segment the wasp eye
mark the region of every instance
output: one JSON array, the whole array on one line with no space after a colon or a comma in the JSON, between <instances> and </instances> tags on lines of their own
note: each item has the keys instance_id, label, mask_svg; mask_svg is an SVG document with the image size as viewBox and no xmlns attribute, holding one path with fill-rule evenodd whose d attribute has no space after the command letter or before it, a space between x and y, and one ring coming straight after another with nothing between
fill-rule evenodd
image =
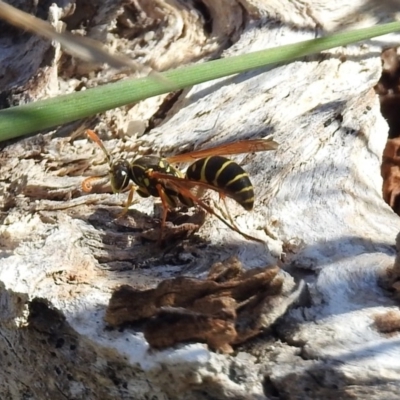
<instances>
[{"instance_id":1,"label":"wasp eye","mask_svg":"<svg viewBox=\"0 0 400 400\"><path fill-rule=\"evenodd\" d=\"M112 190L116 193L120 192L128 187L129 183L129 175L128 171L129 165L123 162L117 162L113 164L110 170L110 177Z\"/></svg>"}]
</instances>

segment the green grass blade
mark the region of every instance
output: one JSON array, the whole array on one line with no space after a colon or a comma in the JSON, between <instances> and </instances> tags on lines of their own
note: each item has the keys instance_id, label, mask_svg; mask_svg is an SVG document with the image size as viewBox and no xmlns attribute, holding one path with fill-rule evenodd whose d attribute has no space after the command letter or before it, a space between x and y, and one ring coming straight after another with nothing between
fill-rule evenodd
<instances>
[{"instance_id":1,"label":"green grass blade","mask_svg":"<svg viewBox=\"0 0 400 400\"><path fill-rule=\"evenodd\" d=\"M165 82L150 76L145 78L137 79L129 79L74 93L11 108L0 111L0 141L36 132L97 114L110 109L139 101L153 96L180 89L211 80L243 72L273 64L288 62L301 57L344 45L394 32L400 30L400 21L387 24L333 35L327 37L310 40L252 53L188 66L169 71L161 74L166 78Z\"/></svg>"}]
</instances>

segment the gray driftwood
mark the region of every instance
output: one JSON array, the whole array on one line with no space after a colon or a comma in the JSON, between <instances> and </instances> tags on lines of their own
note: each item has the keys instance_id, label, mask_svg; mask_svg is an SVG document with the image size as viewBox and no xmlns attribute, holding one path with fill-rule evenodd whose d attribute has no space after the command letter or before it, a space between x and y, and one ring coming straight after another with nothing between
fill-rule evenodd
<instances>
[{"instance_id":1,"label":"gray driftwood","mask_svg":"<svg viewBox=\"0 0 400 400\"><path fill-rule=\"evenodd\" d=\"M145 125L163 101L162 97L106 114L84 126L98 129L113 154L127 156L138 150L174 154L181 150L210 146L241 139L271 135L281 144L277 151L236 157L251 175L257 197L254 212L248 213L231 203L231 211L241 229L266 241L266 246L246 240L209 216L197 234L200 239L186 241L163 257L154 246L137 241L137 232L154 227L152 199L140 199L126 219L115 220L125 197L108 194L83 194L80 187L83 177L105 173L104 155L82 135L82 127L76 125L8 144L1 153L0 180L2 215L0 230L0 348L1 352L0 391L1 399L329 399L396 399L399 393L400 341L395 329L385 328L385 315L395 319L398 305L385 288L395 257L395 239L400 227L400 220L382 200L380 166L388 128L380 112L379 101L373 89L381 74L380 51L397 40L393 36L342 48L286 65L207 83L183 92L162 123L140 138L135 127ZM93 10L78 9L70 17L70 29L77 28L88 18L90 35L102 39L118 19L130 40L111 35L106 39L161 70L215 55L230 56L311 38L318 32L388 20L394 2L384 2L376 9L368 1L348 2L223 1L203 0L204 17L185 1L131 0L131 5L93 1ZM203 277L213 263L236 255L247 268L274 265L279 259L283 269L294 277L276 307L274 328L228 355L211 352L206 345L193 343L161 351L150 350L140 330L106 330L104 314L113 289L122 283L145 288L153 287L164 278L185 275ZM14 41L15 59L2 61L1 70L10 79L4 85L12 102L40 97L31 77L41 71L45 79L40 84L43 96L59 87L64 91L87 83L78 77L86 68L75 60L63 65L67 70L55 80L57 52L38 39L29 39L29 47L24 38ZM30 47L36 50L28 69L29 57L20 61ZM10 38L3 35L0 45L9 49ZM18 70L19 81L6 71ZM133 9L138 19L133 22L129 16ZM37 60L49 55L46 66ZM230 41L236 42L225 51Z\"/></svg>"}]
</instances>

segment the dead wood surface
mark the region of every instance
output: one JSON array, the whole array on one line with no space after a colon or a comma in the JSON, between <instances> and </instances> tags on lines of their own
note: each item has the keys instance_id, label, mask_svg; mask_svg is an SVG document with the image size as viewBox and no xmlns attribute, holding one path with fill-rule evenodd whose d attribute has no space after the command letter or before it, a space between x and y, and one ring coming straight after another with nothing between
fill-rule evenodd
<instances>
[{"instance_id":1,"label":"dead wood surface","mask_svg":"<svg viewBox=\"0 0 400 400\"><path fill-rule=\"evenodd\" d=\"M268 399L272 398L291 399L395 399L399 390L400 346L398 331L398 299L388 290L398 291L399 261L394 264L400 219L382 199L381 163L388 132L374 88L381 76L381 48L398 43L398 36L394 35L335 50L285 65L202 84L171 97L162 96L52 131L2 145L0 160L0 282L2 367L0 373L0 397L6 399ZM199 2L134 0L99 2L64 6L60 13L32 4L28 11L57 22L63 16L69 30L87 34L161 70L211 57L234 55L313 38L316 33L388 21L397 2L289 2L256 0ZM184 276L203 280L213 264L236 256L247 270L279 264L296 282L286 288L285 297L275 296L265 317L274 322L271 330L237 347L228 355L213 351L203 342L180 345L159 351L150 349L141 328L109 329L104 321L107 306L114 290L124 284L139 290L152 290L164 280ZM187 231L171 232L182 236L166 249L160 250L153 241L157 227L153 199L139 199L125 217L117 219L126 196L103 193L83 194L80 185L84 177L107 174L103 153L82 134L89 127L98 131L114 157L133 157L136 152L169 154L249 138L272 136L280 145L278 151L234 157L249 172L256 191L256 207L251 214L230 202L230 210L240 229L266 241L266 245L245 240L210 216L196 216L196 212L171 214L172 230L186 222ZM103 67L88 66L63 54L43 40L9 29L0 38L2 84L2 107L100 84L117 77ZM179 331L194 321L186 313L187 323L179 324ZM203 327L215 323L205 317ZM220 332L230 333L228 324Z\"/></svg>"}]
</instances>

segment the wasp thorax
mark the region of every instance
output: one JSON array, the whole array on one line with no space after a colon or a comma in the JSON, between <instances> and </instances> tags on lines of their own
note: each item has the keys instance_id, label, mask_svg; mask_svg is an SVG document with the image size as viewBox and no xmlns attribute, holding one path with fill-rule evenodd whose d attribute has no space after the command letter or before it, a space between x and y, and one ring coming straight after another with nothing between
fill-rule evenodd
<instances>
[{"instance_id":1,"label":"wasp thorax","mask_svg":"<svg viewBox=\"0 0 400 400\"><path fill-rule=\"evenodd\" d=\"M129 183L129 163L124 160L118 160L111 165L110 170L110 178L112 190L116 193L120 192L128 187Z\"/></svg>"}]
</instances>

